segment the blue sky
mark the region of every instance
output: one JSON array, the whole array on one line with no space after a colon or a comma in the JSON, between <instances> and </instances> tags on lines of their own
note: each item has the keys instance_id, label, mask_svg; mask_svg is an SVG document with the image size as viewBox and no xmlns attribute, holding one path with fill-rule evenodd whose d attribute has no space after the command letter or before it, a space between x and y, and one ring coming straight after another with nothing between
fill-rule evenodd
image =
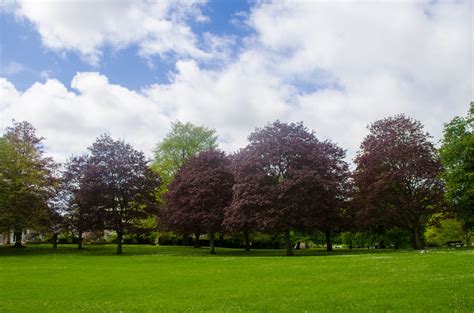
<instances>
[{"instance_id":1,"label":"blue sky","mask_svg":"<svg viewBox=\"0 0 474 313\"><path fill-rule=\"evenodd\" d=\"M0 132L14 120L29 120L46 139L46 151L61 162L73 154L81 153L103 131L127 140L149 155L155 144L165 136L172 121L183 120L217 129L221 149L231 152L246 144L246 135L255 128L278 119L289 122L302 121L322 139L332 139L348 151L348 161L352 158L366 133L366 125L385 116L403 113L420 120L436 141L440 139L443 124L456 115L465 114L473 95L473 6L471 1L278 1L190 0L169 2L165 1L14 1L0 1Z\"/></svg>"},{"instance_id":2,"label":"blue sky","mask_svg":"<svg viewBox=\"0 0 474 313\"><path fill-rule=\"evenodd\" d=\"M107 46L103 47L105 57L100 64L93 66L86 61L82 60L79 54L68 51L64 57L42 46L41 36L37 31L34 24L26 19L20 19L10 12L0 10L1 18L1 70L0 75L7 78L20 90L24 91L35 82L45 80L45 75L56 78L67 86L77 72L86 71L99 71L108 77L110 81L133 89L137 89L157 82L162 83L168 81L168 73L174 69L173 59L163 59L159 57L151 57L150 60L145 60L137 57L138 51L137 46L131 46L118 50ZM239 12L249 12L250 4L246 1L225 0L221 1L214 0L207 3L202 9L204 14L212 17L208 22L202 23L195 22L189 23L198 37L207 31L219 35L231 35L236 36L237 42L233 49L238 50L240 45L239 39L243 38L251 30L247 27L239 26L231 21L239 19ZM151 60L153 66L148 65Z\"/></svg>"}]
</instances>

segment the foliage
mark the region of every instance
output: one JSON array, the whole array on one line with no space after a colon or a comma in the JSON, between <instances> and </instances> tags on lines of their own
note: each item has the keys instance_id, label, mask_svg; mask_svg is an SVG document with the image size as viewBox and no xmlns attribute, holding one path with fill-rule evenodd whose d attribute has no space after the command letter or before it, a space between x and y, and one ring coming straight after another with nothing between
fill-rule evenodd
<instances>
[{"instance_id":1,"label":"foliage","mask_svg":"<svg viewBox=\"0 0 474 313\"><path fill-rule=\"evenodd\" d=\"M99 229L101 225L101 217L94 209L93 205L87 202L87 197L80 197L80 191L87 187L83 185L89 157L86 155L82 156L76 156L69 159L65 165L65 168L62 174L62 179L60 191L58 196L60 205L62 206L67 227L76 233L79 238L78 240L79 248L81 248L83 232Z\"/></svg>"},{"instance_id":2,"label":"foliage","mask_svg":"<svg viewBox=\"0 0 474 313\"><path fill-rule=\"evenodd\" d=\"M275 249L284 247L284 242L282 236L266 234L264 233L255 232L252 236L250 244L252 248L259 249ZM245 240L243 234L234 234L232 235L220 235L215 245L219 247L232 248L245 248ZM183 245L182 237L170 232L163 232L159 234L158 241L158 245L168 246L170 245L179 246ZM200 245L206 246L210 244L209 240L205 239L200 239Z\"/></svg>"},{"instance_id":3,"label":"foliage","mask_svg":"<svg viewBox=\"0 0 474 313\"><path fill-rule=\"evenodd\" d=\"M77 195L79 203L83 203L88 207L92 208L93 213L102 224L102 228L116 231L118 236L117 243L117 253L121 254L122 237L127 232L134 231L141 225L140 220L157 213L157 206L155 193L160 184L160 178L148 166L144 154L136 150L132 146L121 141L116 141L107 135L101 135L90 148L91 155L87 160L84 172Z\"/></svg>"},{"instance_id":4,"label":"foliage","mask_svg":"<svg viewBox=\"0 0 474 313\"><path fill-rule=\"evenodd\" d=\"M167 229L182 234L191 233L196 234L196 240L199 240L199 234L208 233L211 237L217 232L221 231L221 227L224 213L224 208L228 206L232 198L232 188L234 180L230 167L230 161L223 152L215 150L208 150L190 158L178 171L175 178L169 187L169 191L166 195L166 205L163 209L160 215L162 222Z\"/></svg>"},{"instance_id":5,"label":"foliage","mask_svg":"<svg viewBox=\"0 0 474 313\"><path fill-rule=\"evenodd\" d=\"M344 245L350 248L390 248L397 249L410 247L412 244L409 232L403 229L395 228L383 229L362 232L343 232L339 234L340 242Z\"/></svg>"},{"instance_id":6,"label":"foliage","mask_svg":"<svg viewBox=\"0 0 474 313\"><path fill-rule=\"evenodd\" d=\"M444 246L447 242L452 241L460 241L464 240L465 234L463 227L463 223L458 220L451 218L440 218L437 222L430 226L426 228L425 235L426 239L429 246Z\"/></svg>"},{"instance_id":7,"label":"foliage","mask_svg":"<svg viewBox=\"0 0 474 313\"><path fill-rule=\"evenodd\" d=\"M442 146L439 151L444 169L443 176L446 182L446 196L452 208L456 213L459 219L463 221L466 231L471 231L474 227L474 102L471 102L470 109L466 117L456 117L451 121L445 125Z\"/></svg>"},{"instance_id":8,"label":"foliage","mask_svg":"<svg viewBox=\"0 0 474 313\"><path fill-rule=\"evenodd\" d=\"M217 148L217 138L216 131L203 126L195 126L189 122L185 123L178 121L172 124L172 129L163 140L157 146L155 150L155 155L152 167L160 176L162 180L162 184L159 193L160 201L162 198L177 171L190 157L195 155L200 152Z\"/></svg>"},{"instance_id":9,"label":"foliage","mask_svg":"<svg viewBox=\"0 0 474 313\"><path fill-rule=\"evenodd\" d=\"M355 184L357 191L354 196L354 201L358 208L357 217L359 224L368 226L373 225L384 225L390 227L400 227L413 232L413 244L416 249L422 249L422 230L433 214L443 209L444 188L443 183L439 178L441 171L441 165L434 145L428 140L429 134L423 132L423 127L420 122L402 115L391 117L376 121L369 128L370 134L366 136L355 159L356 168L353 174Z\"/></svg>"},{"instance_id":10,"label":"foliage","mask_svg":"<svg viewBox=\"0 0 474 313\"><path fill-rule=\"evenodd\" d=\"M7 230L14 230L20 237L22 230L39 226L48 220L50 211L48 205L54 194L57 181L55 174L57 166L50 157L45 157L42 142L44 138L37 137L35 128L27 122L14 122L12 127L7 128L7 132L0 140L0 229ZM22 240L17 240L19 246Z\"/></svg>"},{"instance_id":11,"label":"foliage","mask_svg":"<svg viewBox=\"0 0 474 313\"><path fill-rule=\"evenodd\" d=\"M301 123L287 124L277 121L249 135L249 145L234 157L234 172L236 179L232 204L227 210L225 223L228 229L256 230L284 233L288 256L292 254L290 232L294 230L311 230L315 227L330 231L338 224L348 177L348 167L344 160L344 151L329 141L321 142Z\"/></svg>"}]
</instances>

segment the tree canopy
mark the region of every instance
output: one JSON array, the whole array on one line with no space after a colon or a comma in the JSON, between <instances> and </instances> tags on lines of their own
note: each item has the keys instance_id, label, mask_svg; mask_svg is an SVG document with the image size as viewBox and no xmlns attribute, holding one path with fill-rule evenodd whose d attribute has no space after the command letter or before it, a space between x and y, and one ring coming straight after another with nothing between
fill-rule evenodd
<instances>
[{"instance_id":1,"label":"tree canopy","mask_svg":"<svg viewBox=\"0 0 474 313\"><path fill-rule=\"evenodd\" d=\"M165 192L168 185L172 180L177 170L192 156L200 152L217 148L217 138L216 131L203 126L196 126L189 122L185 123L177 121L172 124L171 130L167 135L157 146L154 152L154 160L152 165L153 169L159 173L163 181L162 190L162 194Z\"/></svg>"},{"instance_id":2,"label":"tree canopy","mask_svg":"<svg viewBox=\"0 0 474 313\"><path fill-rule=\"evenodd\" d=\"M443 177L446 183L447 192L446 197L457 216L463 221L465 230L470 233L474 227L474 102L471 102L469 111L466 117L456 117L444 126L442 145L439 151L442 163L444 168L443 173Z\"/></svg>"},{"instance_id":3,"label":"tree canopy","mask_svg":"<svg viewBox=\"0 0 474 313\"><path fill-rule=\"evenodd\" d=\"M68 228L77 234L78 238L78 248L82 248L82 238L83 232L95 230L101 228L101 214L98 215L93 205L96 199L85 195L82 191L86 189L85 182L85 176L89 162L89 155L75 156L71 158L66 162L64 170L62 174L62 179L59 197L59 201L65 214L65 223Z\"/></svg>"},{"instance_id":4,"label":"tree canopy","mask_svg":"<svg viewBox=\"0 0 474 313\"><path fill-rule=\"evenodd\" d=\"M433 214L442 210L443 205L444 184L439 178L441 171L441 165L435 146L429 141L430 135L424 132L421 123L402 114L376 121L368 127L370 132L365 138L355 159L356 168L353 174L356 190L355 201L359 207L357 217L360 224L367 225L385 225L396 226L412 231L414 248L419 249L423 248L422 237L422 230Z\"/></svg>"},{"instance_id":5,"label":"tree canopy","mask_svg":"<svg viewBox=\"0 0 474 313\"><path fill-rule=\"evenodd\" d=\"M57 178L55 174L57 166L51 158L45 157L42 142L44 138L37 136L35 128L29 123L25 122L14 122L12 126L8 128L6 133L0 140L0 228L7 230L14 230L16 238L16 245L21 246L22 231L28 228L37 226L43 221L48 219L48 202L54 194Z\"/></svg>"},{"instance_id":6,"label":"tree canopy","mask_svg":"<svg viewBox=\"0 0 474 313\"><path fill-rule=\"evenodd\" d=\"M215 150L208 150L191 157L178 171L175 178L169 187L169 191L166 195L166 204L161 213L162 221L167 229L183 234L188 233L194 233L196 237L196 242L199 242L199 234L208 233L211 241L211 253L214 253L214 234L222 230L222 224L224 216L224 209L229 205L232 198L232 188L234 180L230 167L230 162L225 153Z\"/></svg>"},{"instance_id":7,"label":"tree canopy","mask_svg":"<svg viewBox=\"0 0 474 313\"><path fill-rule=\"evenodd\" d=\"M336 222L336 212L341 206L343 186L348 177L348 165L343 161L344 151L330 142L321 142L301 123L294 123L288 124L277 121L263 128L258 129L249 136L249 145L235 157L236 180L233 201L226 214L226 226L242 228L245 232L254 227L264 231L284 232L287 255L292 255L292 248L290 236L290 230L310 230L318 226L329 230Z\"/></svg>"},{"instance_id":8,"label":"tree canopy","mask_svg":"<svg viewBox=\"0 0 474 313\"><path fill-rule=\"evenodd\" d=\"M113 140L109 135L101 135L89 149L91 154L87 161L81 183L81 187L78 193L79 202L92 207L104 229L109 229L117 232L117 254L122 254L122 239L125 232L133 230L140 226L140 220L158 212L155 193L160 184L160 177L149 168L143 153L136 150L130 145L120 140Z\"/></svg>"}]
</instances>

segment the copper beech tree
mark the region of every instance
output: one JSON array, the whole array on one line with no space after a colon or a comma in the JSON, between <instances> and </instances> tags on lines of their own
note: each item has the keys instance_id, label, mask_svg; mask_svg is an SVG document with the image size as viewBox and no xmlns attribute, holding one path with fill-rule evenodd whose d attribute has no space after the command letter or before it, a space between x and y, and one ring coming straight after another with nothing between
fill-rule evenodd
<instances>
[{"instance_id":1,"label":"copper beech tree","mask_svg":"<svg viewBox=\"0 0 474 313\"><path fill-rule=\"evenodd\" d=\"M89 158L86 154L82 156L74 156L67 161L63 173L59 197L61 206L63 207L64 215L64 222L66 227L77 234L77 239L78 249L82 249L83 237L83 233L87 231L92 231L100 228L101 224L99 221L102 219L93 205L97 201L96 197L90 195L82 192L88 188L85 185L85 176Z\"/></svg>"},{"instance_id":2,"label":"copper beech tree","mask_svg":"<svg viewBox=\"0 0 474 313\"><path fill-rule=\"evenodd\" d=\"M120 140L113 140L109 135L101 135L89 149L91 153L87 159L77 196L80 204L84 204L92 211L92 215L100 222L103 229L116 231L117 235L117 254L122 254L122 240L125 233L137 230L140 226L140 220L157 213L157 202L155 193L160 184L160 176L151 170L143 153L136 150L130 145Z\"/></svg>"},{"instance_id":3,"label":"copper beech tree","mask_svg":"<svg viewBox=\"0 0 474 313\"><path fill-rule=\"evenodd\" d=\"M376 121L368 127L370 132L363 141L355 159L356 168L353 174L356 190L354 201L357 207L357 217L358 223L366 226L379 225L396 226L410 231L413 236L413 245L415 249L421 249L423 245L422 237L423 229L433 213L438 212L443 208L444 188L443 184L439 177L441 170L441 165L435 147L429 140L429 134L424 132L421 123L402 114Z\"/></svg>"},{"instance_id":4,"label":"copper beech tree","mask_svg":"<svg viewBox=\"0 0 474 313\"><path fill-rule=\"evenodd\" d=\"M252 230L279 232L284 234L286 251L286 255L293 255L290 231L312 231L316 228L323 230L329 236L331 231L336 227L339 219L339 210L342 209L348 176L348 167L344 159L344 151L329 141L320 142L302 123L288 124L277 121L249 135L249 145L235 156L234 161L235 183L232 203L227 209L224 224L228 228L248 232Z\"/></svg>"},{"instance_id":5,"label":"copper beech tree","mask_svg":"<svg viewBox=\"0 0 474 313\"><path fill-rule=\"evenodd\" d=\"M195 247L199 247L199 239L201 234L208 234L210 241L210 253L215 254L215 233L221 231L224 212L224 208L228 206L232 198L232 188L234 180L230 167L230 162L225 153L217 150L208 150L191 157L177 172L173 181L169 186L169 190L165 197L166 203L160 214L161 220L166 229L182 234L194 233L195 237Z\"/></svg>"}]
</instances>

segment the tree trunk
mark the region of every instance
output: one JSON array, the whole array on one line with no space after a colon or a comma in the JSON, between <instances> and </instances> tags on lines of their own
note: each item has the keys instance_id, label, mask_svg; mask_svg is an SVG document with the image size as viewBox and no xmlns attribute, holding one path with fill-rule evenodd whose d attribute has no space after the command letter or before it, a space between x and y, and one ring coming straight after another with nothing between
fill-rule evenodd
<instances>
[{"instance_id":1,"label":"tree trunk","mask_svg":"<svg viewBox=\"0 0 474 313\"><path fill-rule=\"evenodd\" d=\"M17 248L21 248L23 247L22 242L22 231L20 230L15 230L14 233L15 238L15 242L14 247Z\"/></svg>"},{"instance_id":2,"label":"tree trunk","mask_svg":"<svg viewBox=\"0 0 474 313\"><path fill-rule=\"evenodd\" d=\"M184 246L188 246L189 243L188 238L188 234L184 234L182 240L182 245Z\"/></svg>"},{"instance_id":3,"label":"tree trunk","mask_svg":"<svg viewBox=\"0 0 474 313\"><path fill-rule=\"evenodd\" d=\"M467 232L463 235L466 247L471 247L471 236L470 232Z\"/></svg>"},{"instance_id":4,"label":"tree trunk","mask_svg":"<svg viewBox=\"0 0 474 313\"><path fill-rule=\"evenodd\" d=\"M199 233L195 233L194 249L195 248L199 248L201 247L200 242L200 235Z\"/></svg>"},{"instance_id":5,"label":"tree trunk","mask_svg":"<svg viewBox=\"0 0 474 313\"><path fill-rule=\"evenodd\" d=\"M212 231L209 235L210 243L210 254L215 254L215 235Z\"/></svg>"},{"instance_id":6,"label":"tree trunk","mask_svg":"<svg viewBox=\"0 0 474 313\"><path fill-rule=\"evenodd\" d=\"M290 232L289 230L285 230L284 235L285 240L286 256L293 256L292 245L291 243Z\"/></svg>"},{"instance_id":7,"label":"tree trunk","mask_svg":"<svg viewBox=\"0 0 474 313\"><path fill-rule=\"evenodd\" d=\"M82 230L79 230L78 233L78 240L77 245L78 243L78 249L82 249L83 247L83 239L82 234L83 236Z\"/></svg>"},{"instance_id":8,"label":"tree trunk","mask_svg":"<svg viewBox=\"0 0 474 313\"><path fill-rule=\"evenodd\" d=\"M300 241L298 241L295 248L296 250L300 250Z\"/></svg>"},{"instance_id":9,"label":"tree trunk","mask_svg":"<svg viewBox=\"0 0 474 313\"><path fill-rule=\"evenodd\" d=\"M53 249L57 249L58 234L57 233L53 233L51 241L52 241L52 247Z\"/></svg>"},{"instance_id":10,"label":"tree trunk","mask_svg":"<svg viewBox=\"0 0 474 313\"><path fill-rule=\"evenodd\" d=\"M117 232L117 249L116 253L117 255L121 255L122 253L122 247L123 233L121 232Z\"/></svg>"},{"instance_id":11,"label":"tree trunk","mask_svg":"<svg viewBox=\"0 0 474 313\"><path fill-rule=\"evenodd\" d=\"M423 246L422 239L420 231L418 227L415 227L413 230L413 238L414 248L415 250L419 250L423 249Z\"/></svg>"},{"instance_id":12,"label":"tree trunk","mask_svg":"<svg viewBox=\"0 0 474 313\"><path fill-rule=\"evenodd\" d=\"M466 247L471 247L471 230L467 227L464 224L462 228L462 233L463 237Z\"/></svg>"},{"instance_id":13,"label":"tree trunk","mask_svg":"<svg viewBox=\"0 0 474 313\"><path fill-rule=\"evenodd\" d=\"M11 244L10 239L11 234L10 232L7 232L3 233L3 245L8 246Z\"/></svg>"},{"instance_id":14,"label":"tree trunk","mask_svg":"<svg viewBox=\"0 0 474 313\"><path fill-rule=\"evenodd\" d=\"M332 251L333 249L331 239L331 232L329 231L325 231L326 245L326 251Z\"/></svg>"},{"instance_id":15,"label":"tree trunk","mask_svg":"<svg viewBox=\"0 0 474 313\"><path fill-rule=\"evenodd\" d=\"M250 238L249 233L248 231L244 231L244 239L245 251L250 251Z\"/></svg>"}]
</instances>

